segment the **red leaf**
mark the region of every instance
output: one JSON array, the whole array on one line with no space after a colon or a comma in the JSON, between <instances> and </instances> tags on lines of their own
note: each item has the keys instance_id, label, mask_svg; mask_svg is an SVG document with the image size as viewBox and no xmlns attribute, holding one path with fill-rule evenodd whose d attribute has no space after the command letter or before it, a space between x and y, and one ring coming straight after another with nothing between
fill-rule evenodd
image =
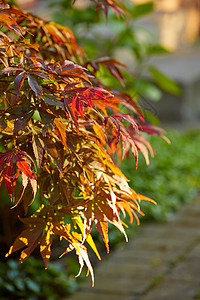
<instances>
[{"instance_id":1,"label":"red leaf","mask_svg":"<svg viewBox=\"0 0 200 300\"><path fill-rule=\"evenodd\" d=\"M169 139L161 133L166 131L164 131L164 130L154 125L149 124L145 123L142 123L140 127L142 128L140 130L145 132L149 134L150 135L154 135L162 137L166 142L170 144L171 143Z\"/></svg>"},{"instance_id":2,"label":"red leaf","mask_svg":"<svg viewBox=\"0 0 200 300\"><path fill-rule=\"evenodd\" d=\"M22 158L20 156L20 158L17 156L15 156L16 164L20 172L24 174L27 177L31 179L32 179L36 176L33 176L33 174L35 175L30 168L30 167L26 161Z\"/></svg>"},{"instance_id":3,"label":"red leaf","mask_svg":"<svg viewBox=\"0 0 200 300\"><path fill-rule=\"evenodd\" d=\"M109 7L114 11L116 12L117 16L121 16L122 17L126 15L127 15L127 11L124 5L121 4L125 2L122 0L121 1L117 0L106 0L102 1L94 0L90 0L96 3L96 12L100 6L103 10L105 14L105 15L107 19L108 11L108 7Z\"/></svg>"},{"instance_id":4,"label":"red leaf","mask_svg":"<svg viewBox=\"0 0 200 300\"><path fill-rule=\"evenodd\" d=\"M0 167L2 170L0 184L1 184L3 180L5 184L5 186L8 192L12 202L16 205L18 204L22 197L27 184L26 182L29 181L31 185L33 192L34 196L33 199L35 197L37 190L36 176L32 168L33 163L31 159L27 154L26 152L19 150L15 152L11 151L4 153L0 154ZM15 201L15 189L18 179L18 177L21 172L22 176L22 180L23 190L21 194L21 195L17 201Z\"/></svg>"},{"instance_id":5,"label":"red leaf","mask_svg":"<svg viewBox=\"0 0 200 300\"><path fill-rule=\"evenodd\" d=\"M69 105L68 99L69 100L64 94L63 92L62 94L64 101L64 105L67 112L71 118L71 119L74 123L78 131L78 126L76 114L75 115L74 111L72 111Z\"/></svg>"},{"instance_id":6,"label":"red leaf","mask_svg":"<svg viewBox=\"0 0 200 300\"><path fill-rule=\"evenodd\" d=\"M79 94L75 94L77 95L74 97L73 96L72 103L72 111L75 112L75 108L77 112L81 115L84 120L85 118L84 119L83 109L83 105L80 98L79 99Z\"/></svg>"},{"instance_id":7,"label":"red leaf","mask_svg":"<svg viewBox=\"0 0 200 300\"><path fill-rule=\"evenodd\" d=\"M123 87L124 87L124 77L119 68L120 67L126 68L128 67L117 60L109 57L102 57L102 58L94 60L90 62L88 62L87 61L86 66L91 65L95 74L99 69L99 65L101 65L105 66L114 77L119 80Z\"/></svg>"}]
</instances>

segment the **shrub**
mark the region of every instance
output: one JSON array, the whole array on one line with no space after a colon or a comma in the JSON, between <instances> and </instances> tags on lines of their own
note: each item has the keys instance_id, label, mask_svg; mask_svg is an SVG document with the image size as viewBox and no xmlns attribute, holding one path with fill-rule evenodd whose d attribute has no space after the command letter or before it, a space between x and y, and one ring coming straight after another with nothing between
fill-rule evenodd
<instances>
[{"instance_id":1,"label":"shrub","mask_svg":"<svg viewBox=\"0 0 200 300\"><path fill-rule=\"evenodd\" d=\"M0 295L1 299L25 299L29 300L40 299L47 299L51 300L59 299L76 290L77 286L75 281L68 278L66 271L61 266L50 263L48 268L48 272L44 270L43 265L40 263L42 262L30 257L23 265L19 265L16 260L10 259L5 263L0 262Z\"/></svg>"},{"instance_id":2,"label":"shrub","mask_svg":"<svg viewBox=\"0 0 200 300\"><path fill-rule=\"evenodd\" d=\"M112 157L116 151L119 159L123 159L132 151L137 165L138 161L138 151L142 152L148 164L148 149L154 154L152 147L144 137L143 132L163 136L159 128L146 124L141 110L129 94L109 90L95 76L96 69L107 61L108 71L123 83L124 78L120 70L121 63L113 59L101 59L85 63L84 50L78 45L74 36L70 29L52 22L46 22L39 18L21 11L11 4L0 2L0 22L2 27L0 45L0 145L1 149L0 158L1 179L0 184L4 183L14 208L20 204L23 206L26 217L20 219L27 227L17 237L6 256L21 249L20 263L26 260L39 243L41 255L47 269L51 253L51 248L54 236L67 240L66 250L62 255L74 250L79 258L80 270L86 264L94 282L92 266L89 259L85 242L89 244L100 260L100 256L90 234L94 224L102 237L108 252L108 222L114 225L126 236L120 211L124 214L128 213L132 222L134 216L139 221L137 214L142 214L140 207L141 200L154 201L137 193L129 186L126 178L114 162ZM97 7L102 6L105 12L110 5L119 15L124 15L127 11L120 1L97 2ZM29 207L34 200L38 202L39 208L31 213ZM119 107L124 107L125 113ZM90 65L90 72L86 67Z\"/></svg>"}]
</instances>

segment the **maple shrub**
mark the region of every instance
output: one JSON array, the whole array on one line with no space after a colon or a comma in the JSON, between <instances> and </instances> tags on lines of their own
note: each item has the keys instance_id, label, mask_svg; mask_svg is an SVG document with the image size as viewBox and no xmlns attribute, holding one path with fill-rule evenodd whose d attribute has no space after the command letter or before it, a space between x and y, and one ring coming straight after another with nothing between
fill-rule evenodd
<instances>
[{"instance_id":1,"label":"maple shrub","mask_svg":"<svg viewBox=\"0 0 200 300\"><path fill-rule=\"evenodd\" d=\"M0 1L0 82L0 170L1 174L0 183L5 185L14 209L19 205L23 205L25 216L18 216L27 227L17 237L6 256L21 249L20 263L24 261L39 244L41 255L47 268L51 253L51 248L54 236L67 241L68 245L66 251L61 256L75 249L80 265L80 273L85 263L94 283L93 269L88 256L86 247L88 243L100 260L98 251L91 235L93 224L97 229L103 238L108 253L109 252L108 233L108 221L115 226L126 236L124 228L125 224L120 218L128 214L132 223L134 216L139 224L138 214L143 214L140 208L140 200L154 201L135 192L128 184L128 180L114 162L113 156L116 152L118 159L124 159L131 151L138 165L138 151L142 152L148 165L148 150L153 156L154 150L142 133L164 137L160 129L145 122L142 111L129 94L109 90L94 76L101 63L105 65L113 76L123 82L124 78L119 68L124 67L120 62L110 58L102 58L95 61L88 61L83 49L78 46L71 30L53 22L48 22L22 11L9 3ZM102 6L105 11L110 7L119 15L126 15L126 9L121 1L96 1L97 7ZM38 201L39 208L31 216L29 207L34 201Z\"/></svg>"}]
</instances>

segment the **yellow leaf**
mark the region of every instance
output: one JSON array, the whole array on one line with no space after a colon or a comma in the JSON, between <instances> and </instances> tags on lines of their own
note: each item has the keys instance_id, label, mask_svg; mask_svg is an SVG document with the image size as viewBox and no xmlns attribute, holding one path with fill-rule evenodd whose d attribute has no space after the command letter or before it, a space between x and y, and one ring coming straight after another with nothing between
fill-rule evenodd
<instances>
[{"instance_id":1,"label":"yellow leaf","mask_svg":"<svg viewBox=\"0 0 200 300\"><path fill-rule=\"evenodd\" d=\"M100 261L101 259L101 258L99 254L95 244L91 235L92 234L88 234L86 238L85 238L87 243L88 243L93 250L97 256ZM81 218L77 216L73 218L80 229L84 237L84 225Z\"/></svg>"},{"instance_id":2,"label":"yellow leaf","mask_svg":"<svg viewBox=\"0 0 200 300\"><path fill-rule=\"evenodd\" d=\"M89 181L89 182L93 182L94 180L94 173L93 173L91 168L86 165L85 167L84 165L84 169L86 173L87 177Z\"/></svg>"},{"instance_id":3,"label":"yellow leaf","mask_svg":"<svg viewBox=\"0 0 200 300\"><path fill-rule=\"evenodd\" d=\"M94 124L93 127L93 129L96 134L99 139L100 137L100 140L104 143L102 144L106 144L105 138L105 134L103 128L97 124Z\"/></svg>"}]
</instances>

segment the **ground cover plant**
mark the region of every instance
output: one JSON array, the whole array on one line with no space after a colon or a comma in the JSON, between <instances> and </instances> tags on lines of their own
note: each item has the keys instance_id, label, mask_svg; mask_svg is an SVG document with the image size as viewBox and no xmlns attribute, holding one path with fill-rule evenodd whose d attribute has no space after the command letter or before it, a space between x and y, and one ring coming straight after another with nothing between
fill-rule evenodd
<instances>
[{"instance_id":1,"label":"ground cover plant","mask_svg":"<svg viewBox=\"0 0 200 300\"><path fill-rule=\"evenodd\" d=\"M200 154L198 150L200 139L200 134L199 129L194 128L183 131L171 130L167 130L167 137L171 140L171 145L167 145L161 140L157 140L152 137L150 139L151 144L157 151L156 159L151 160L151 162L147 167L141 157L137 172L139 176L135 177L135 170L130 167L133 162L131 156L129 161L122 162L121 168L127 175L130 180L130 186L134 186L136 190L140 190L144 194L148 193L149 196L157 200L158 205L153 207L144 204L144 211L147 219L153 219L162 222L173 216L173 213L184 203L190 202L199 192L200 180L200 171L199 167L200 161Z\"/></svg>"},{"instance_id":2,"label":"ground cover plant","mask_svg":"<svg viewBox=\"0 0 200 300\"><path fill-rule=\"evenodd\" d=\"M139 224L138 215L143 215L140 206L142 200L156 202L138 193L128 185L128 180L115 163L113 157L116 152L119 161L132 153L137 167L138 163L138 152L142 153L147 164L149 163L149 151L154 156L154 151L144 133L165 138L160 128L145 122L144 116L136 101L128 94L106 87L95 74L101 64L105 64L105 60L88 61L83 50L77 43L71 30L55 23L46 21L22 11L5 1L0 1L0 83L0 169L1 175L0 184L5 187L12 203L13 214L20 207L19 219L25 226L8 251L6 257L19 250L21 251L20 262L24 262L38 245L46 268L49 262L53 240L66 240L65 249L61 256L75 249L80 265L79 275L85 263L94 283L93 270L86 247L88 243L100 260L99 254L91 234L94 225L104 241L108 253L109 250L108 233L108 223L114 224L126 238L125 225L121 218L127 214L133 222L134 216ZM95 1L97 9L102 9L107 15L107 9L112 8L117 15L122 16L126 15L126 8L122 1ZM107 70L123 84L125 78L119 69L124 66L115 59L110 59L106 64ZM11 221L7 219L7 225Z\"/></svg>"},{"instance_id":3,"label":"ground cover plant","mask_svg":"<svg viewBox=\"0 0 200 300\"><path fill-rule=\"evenodd\" d=\"M22 264L18 264L17 260L10 259L5 263L0 262L0 296L2 300L10 299L25 299L29 300L42 299L54 300L63 298L73 292L77 289L77 285L75 280L69 279L69 275L66 271L66 268L62 267L58 264L50 263L48 269L48 273L44 268L40 261L32 257L28 257L30 258Z\"/></svg>"}]
</instances>

